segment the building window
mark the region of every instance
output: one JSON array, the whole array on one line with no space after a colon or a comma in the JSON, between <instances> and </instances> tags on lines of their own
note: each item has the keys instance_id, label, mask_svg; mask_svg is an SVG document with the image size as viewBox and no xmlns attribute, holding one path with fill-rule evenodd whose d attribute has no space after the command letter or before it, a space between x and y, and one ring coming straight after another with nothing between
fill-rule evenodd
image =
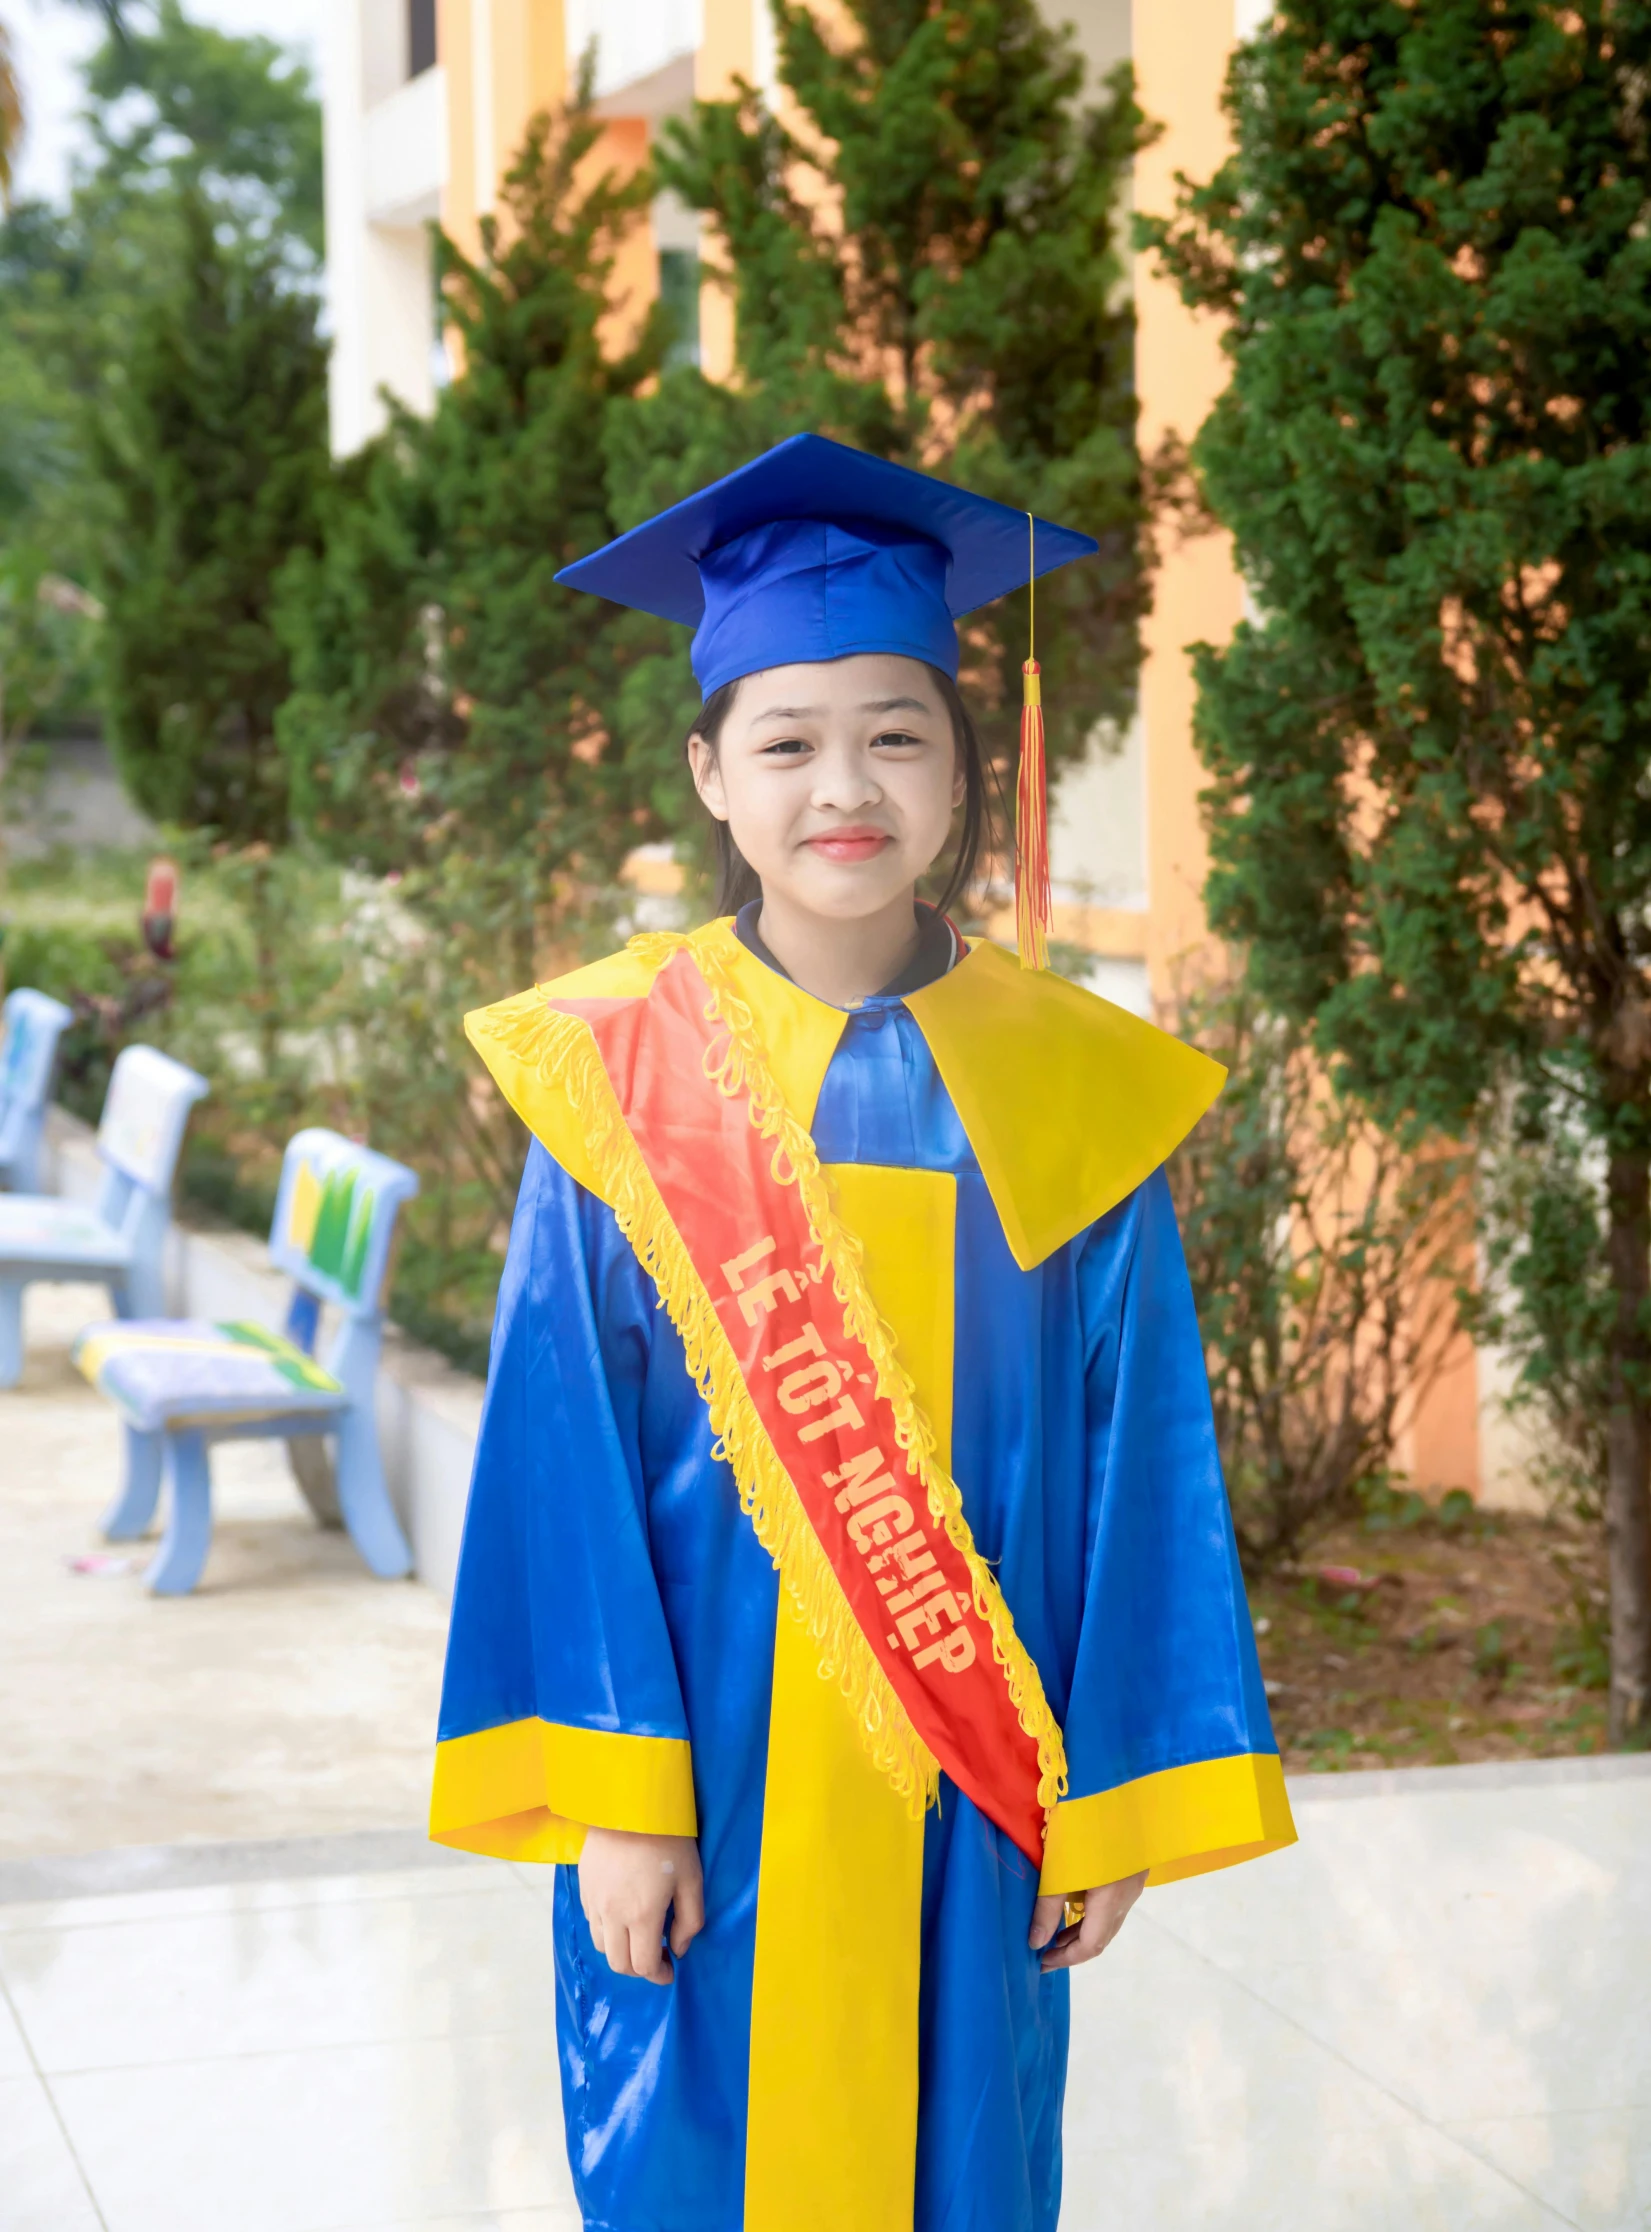
<instances>
[{"instance_id":1,"label":"building window","mask_svg":"<svg viewBox=\"0 0 1651 2232\"><path fill-rule=\"evenodd\" d=\"M700 281L698 255L691 249L672 248L659 251L659 297L669 319L672 336L666 360L668 367L700 364L699 299Z\"/></svg>"},{"instance_id":2,"label":"building window","mask_svg":"<svg viewBox=\"0 0 1651 2232\"><path fill-rule=\"evenodd\" d=\"M408 30L408 77L416 77L434 66L437 59L436 13L437 0L408 0L407 14Z\"/></svg>"}]
</instances>

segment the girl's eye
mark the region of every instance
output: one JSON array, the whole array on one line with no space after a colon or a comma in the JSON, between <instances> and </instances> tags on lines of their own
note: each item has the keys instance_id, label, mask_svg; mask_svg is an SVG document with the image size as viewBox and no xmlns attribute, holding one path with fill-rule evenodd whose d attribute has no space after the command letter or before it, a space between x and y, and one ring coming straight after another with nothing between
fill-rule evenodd
<instances>
[{"instance_id":1,"label":"girl's eye","mask_svg":"<svg viewBox=\"0 0 1651 2232\"><path fill-rule=\"evenodd\" d=\"M799 738L788 738L775 741L761 748L759 756L781 755L786 756L794 756L807 752L810 748L806 741Z\"/></svg>"},{"instance_id":2,"label":"girl's eye","mask_svg":"<svg viewBox=\"0 0 1651 2232\"><path fill-rule=\"evenodd\" d=\"M892 730L879 733L873 740L873 748L899 748L920 746L923 740L909 732Z\"/></svg>"}]
</instances>

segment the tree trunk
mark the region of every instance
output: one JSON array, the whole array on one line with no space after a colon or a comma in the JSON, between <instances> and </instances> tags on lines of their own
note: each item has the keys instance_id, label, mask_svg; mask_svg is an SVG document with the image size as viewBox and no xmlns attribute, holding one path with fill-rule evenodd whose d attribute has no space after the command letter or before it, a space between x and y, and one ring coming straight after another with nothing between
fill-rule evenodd
<instances>
[{"instance_id":1,"label":"tree trunk","mask_svg":"<svg viewBox=\"0 0 1651 2232\"><path fill-rule=\"evenodd\" d=\"M1606 1510L1611 1622L1611 1672L1608 1737L1613 1746L1638 1748L1651 1740L1651 1368L1651 1344L1647 1331L1647 1301L1651 1286L1651 1152L1636 1147L1611 1153L1608 1168L1608 1254L1615 1309L1611 1349L1611 1405L1608 1424L1608 1482Z\"/></svg>"},{"instance_id":2,"label":"tree trunk","mask_svg":"<svg viewBox=\"0 0 1651 2232\"><path fill-rule=\"evenodd\" d=\"M253 847L252 852L251 900L250 911L254 950L256 1025L263 1076L266 1084L274 1081L280 1052L280 956L276 941L271 886L271 865L267 847Z\"/></svg>"}]
</instances>

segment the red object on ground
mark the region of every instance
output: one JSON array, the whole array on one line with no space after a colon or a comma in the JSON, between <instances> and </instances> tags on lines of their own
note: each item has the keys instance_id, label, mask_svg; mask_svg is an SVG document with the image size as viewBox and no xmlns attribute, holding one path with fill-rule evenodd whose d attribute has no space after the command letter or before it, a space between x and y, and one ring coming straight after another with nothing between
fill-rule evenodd
<instances>
[{"instance_id":1,"label":"red object on ground","mask_svg":"<svg viewBox=\"0 0 1651 2232\"><path fill-rule=\"evenodd\" d=\"M159 960L173 959L173 935L176 919L179 877L175 862L159 856L149 866L141 918L142 935L149 950Z\"/></svg>"}]
</instances>

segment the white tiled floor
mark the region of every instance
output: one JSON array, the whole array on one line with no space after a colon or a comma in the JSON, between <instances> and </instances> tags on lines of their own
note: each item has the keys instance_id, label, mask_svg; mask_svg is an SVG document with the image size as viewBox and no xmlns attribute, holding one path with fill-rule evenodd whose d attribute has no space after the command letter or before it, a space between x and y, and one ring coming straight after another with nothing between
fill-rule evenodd
<instances>
[{"instance_id":1,"label":"white tiled floor","mask_svg":"<svg viewBox=\"0 0 1651 2232\"><path fill-rule=\"evenodd\" d=\"M1300 1807L1302 1846L1265 1863L1152 1894L1104 1962L1076 1981L1064 2232L1647 2232L1651 2201L1651 1761L1604 1773L1470 1771L1311 1789ZM266 1880L174 1882L90 1896L0 1906L0 2229L28 2232L576 2232L557 2102L546 1877L482 1862L283 1877L273 1849Z\"/></svg>"},{"instance_id":2,"label":"white tiled floor","mask_svg":"<svg viewBox=\"0 0 1651 2232\"><path fill-rule=\"evenodd\" d=\"M0 1859L118 1846L276 1837L415 1824L424 1813L447 1622L446 1608L431 1589L372 1578L343 1534L317 1529L276 1443L223 1443L213 1451L215 1535L200 1589L187 1598L159 1601L147 1595L141 1570L155 1544L107 1545L98 1522L119 1484L123 1460L119 1416L70 1366L70 1343L85 1325L108 1315L107 1296L90 1287L33 1286L26 1295L27 1357L22 1385L0 1392L0 1716L6 1729L5 1780L0 1802ZM77 1571L72 1560L88 1551L117 1565Z\"/></svg>"}]
</instances>

